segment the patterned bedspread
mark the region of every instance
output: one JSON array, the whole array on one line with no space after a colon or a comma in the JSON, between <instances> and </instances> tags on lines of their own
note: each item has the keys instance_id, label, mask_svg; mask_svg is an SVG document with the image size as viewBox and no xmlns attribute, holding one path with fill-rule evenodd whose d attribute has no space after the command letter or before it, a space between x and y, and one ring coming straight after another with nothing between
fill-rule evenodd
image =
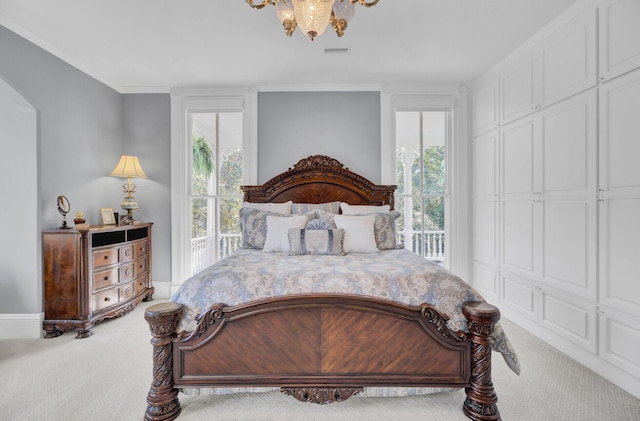
<instances>
[{"instance_id":1,"label":"patterned bedspread","mask_svg":"<svg viewBox=\"0 0 640 421\"><path fill-rule=\"evenodd\" d=\"M462 313L462 304L466 301L484 301L480 294L458 277L445 269L407 250L390 250L367 254L350 254L342 256L314 255L290 256L283 253L266 253L259 250L242 249L186 280L170 301L186 305L186 310L178 326L179 330L193 331L196 325L195 317L217 303L235 305L258 299L285 295L311 293L340 293L376 297L416 306L425 302L434 306L449 317L448 325L450 329L467 331L466 321ZM513 371L519 374L520 368L517 356L499 322L494 331L494 349L502 354L506 362Z\"/></svg>"}]
</instances>

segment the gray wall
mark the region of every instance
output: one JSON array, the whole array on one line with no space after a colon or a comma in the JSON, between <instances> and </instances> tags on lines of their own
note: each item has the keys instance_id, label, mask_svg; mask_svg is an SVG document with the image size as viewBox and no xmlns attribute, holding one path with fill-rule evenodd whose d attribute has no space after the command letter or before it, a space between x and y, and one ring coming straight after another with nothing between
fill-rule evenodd
<instances>
[{"instance_id":1,"label":"gray wall","mask_svg":"<svg viewBox=\"0 0 640 421\"><path fill-rule=\"evenodd\" d=\"M362 175L375 183L380 183L381 175L381 153L380 96L379 92L260 92L258 96L258 183L263 183L309 155L317 154L328 155L338 160L351 170Z\"/></svg>"},{"instance_id":2,"label":"gray wall","mask_svg":"<svg viewBox=\"0 0 640 421\"><path fill-rule=\"evenodd\" d=\"M42 311L42 279L25 279L16 275L20 257L26 253L37 256L37 264L41 265L39 231L60 225L61 217L56 208L57 195L65 195L71 203L71 220L76 211L83 211L90 224L100 223L99 208L110 207L119 210L123 180L108 176L123 153L137 153L150 179L137 181L141 209L136 214L136 218L157 222L154 228L154 244L153 278L165 281L170 279L169 178L169 162L170 144L169 115L170 99L168 95L122 95L6 29L0 25L0 77L35 108L38 117L37 152L31 159L37 163L37 203L12 205L11 216L16 223L6 224L3 230L3 242L24 234L23 224L35 225L38 235L21 248L12 248L15 259L10 256L1 262L5 267L0 268L0 313L36 313ZM38 210L36 220L20 220L20 207L36 205ZM0 192L6 198L12 198L12 192L4 179ZM5 146L13 140L1 139L1 153L5 158L11 151ZM16 173L14 183L20 183L20 176Z\"/></svg>"},{"instance_id":3,"label":"gray wall","mask_svg":"<svg viewBox=\"0 0 640 421\"><path fill-rule=\"evenodd\" d=\"M136 219L153 222L153 251L152 274L153 280L170 283L171 271L171 232L170 228L171 218L170 206L171 192L170 150L170 94L127 94L122 96L123 106L123 138L124 142L123 153L137 155L148 178L134 181L137 186L136 195L140 208L134 214ZM120 205L114 204L114 209Z\"/></svg>"}]
</instances>

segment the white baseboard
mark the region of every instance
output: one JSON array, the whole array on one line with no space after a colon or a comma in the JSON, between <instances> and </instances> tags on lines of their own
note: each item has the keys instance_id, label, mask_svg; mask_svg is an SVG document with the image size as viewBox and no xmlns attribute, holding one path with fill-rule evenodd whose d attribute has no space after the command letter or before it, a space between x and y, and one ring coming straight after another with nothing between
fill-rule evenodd
<instances>
[{"instance_id":1,"label":"white baseboard","mask_svg":"<svg viewBox=\"0 0 640 421\"><path fill-rule=\"evenodd\" d=\"M510 310L505 305L500 310L504 317L512 321L529 332L596 373L631 394L640 399L640 379L626 372L567 340L543 327L526 317L522 316L516 312Z\"/></svg>"},{"instance_id":2,"label":"white baseboard","mask_svg":"<svg viewBox=\"0 0 640 421\"><path fill-rule=\"evenodd\" d=\"M153 297L159 299L169 299L172 295L172 286L170 282L153 281L154 293Z\"/></svg>"},{"instance_id":3,"label":"white baseboard","mask_svg":"<svg viewBox=\"0 0 640 421\"><path fill-rule=\"evenodd\" d=\"M39 313L35 314L0 314L0 339L33 339L42 338L44 335L44 331L42 325L44 318L44 313Z\"/></svg>"}]
</instances>

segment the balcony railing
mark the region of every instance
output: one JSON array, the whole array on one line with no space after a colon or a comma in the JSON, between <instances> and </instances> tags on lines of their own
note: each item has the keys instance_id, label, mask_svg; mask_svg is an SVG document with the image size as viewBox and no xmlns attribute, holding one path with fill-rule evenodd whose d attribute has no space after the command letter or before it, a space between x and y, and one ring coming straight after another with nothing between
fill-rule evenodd
<instances>
[{"instance_id":1,"label":"balcony railing","mask_svg":"<svg viewBox=\"0 0 640 421\"><path fill-rule=\"evenodd\" d=\"M228 256L239 248L241 244L241 234L221 234L218 247L219 253L219 258L215 259L215 237L213 236L196 238L191 241L191 265L192 273L194 274L213 264L216 261ZM411 241L405 244L406 248L410 249L417 254L431 260L445 260L445 231L427 231L423 234L418 232L409 233ZM399 232L399 237L400 241L404 240L405 236L405 232Z\"/></svg>"},{"instance_id":2,"label":"balcony railing","mask_svg":"<svg viewBox=\"0 0 640 421\"><path fill-rule=\"evenodd\" d=\"M445 260L445 230L439 231L411 232L407 233L403 232L398 233L401 241L404 240L405 248L410 249L415 253L428 259L443 261ZM410 238L409 242L405 241L405 236Z\"/></svg>"},{"instance_id":3,"label":"balcony railing","mask_svg":"<svg viewBox=\"0 0 640 421\"><path fill-rule=\"evenodd\" d=\"M241 234L219 234L219 257L215 259L215 237L211 236L195 238L191 242L191 263L192 275L211 265L216 261L226 257L238 249L241 244Z\"/></svg>"}]
</instances>

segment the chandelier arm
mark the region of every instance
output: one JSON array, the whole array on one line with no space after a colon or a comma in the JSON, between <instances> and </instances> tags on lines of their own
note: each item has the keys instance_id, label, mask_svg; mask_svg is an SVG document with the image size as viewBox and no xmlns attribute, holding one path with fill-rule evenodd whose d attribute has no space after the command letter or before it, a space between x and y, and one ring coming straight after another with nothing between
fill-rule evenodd
<instances>
[{"instance_id":1,"label":"chandelier arm","mask_svg":"<svg viewBox=\"0 0 640 421\"><path fill-rule=\"evenodd\" d=\"M247 4L253 8L259 10L270 4L273 5L275 5L275 1L273 0L263 0L261 4L255 4L254 5L253 0L245 0Z\"/></svg>"},{"instance_id":2,"label":"chandelier arm","mask_svg":"<svg viewBox=\"0 0 640 421\"><path fill-rule=\"evenodd\" d=\"M358 3L363 6L367 7L371 7L376 5L379 1L380 0L374 0L370 2L368 2L365 0L351 0L351 2L352 4L357 2ZM250 0L246 0L248 1Z\"/></svg>"}]
</instances>

